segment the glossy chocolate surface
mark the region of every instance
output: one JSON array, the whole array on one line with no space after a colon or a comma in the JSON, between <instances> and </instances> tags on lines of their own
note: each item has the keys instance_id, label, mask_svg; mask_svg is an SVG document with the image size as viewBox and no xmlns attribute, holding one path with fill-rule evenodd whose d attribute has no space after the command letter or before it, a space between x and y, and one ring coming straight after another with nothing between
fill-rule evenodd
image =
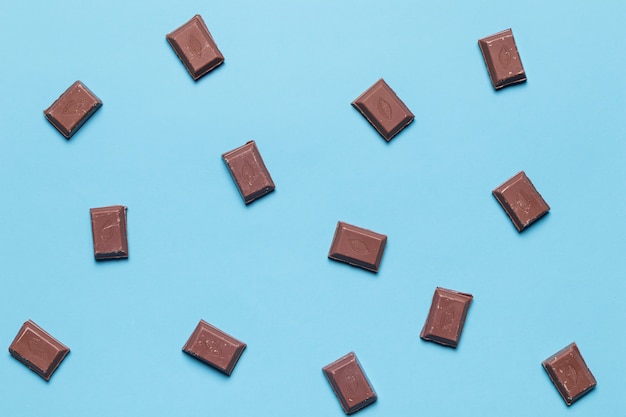
<instances>
[{"instance_id":1,"label":"glossy chocolate surface","mask_svg":"<svg viewBox=\"0 0 626 417\"><path fill-rule=\"evenodd\" d=\"M220 330L203 320L201 320L182 349L186 353L199 360L230 376L234 368L246 346L246 344L240 341Z\"/></svg>"},{"instance_id":2,"label":"glossy chocolate surface","mask_svg":"<svg viewBox=\"0 0 626 417\"><path fill-rule=\"evenodd\" d=\"M594 388L596 385L596 381L582 357L576 343L573 343L546 359L542 364L555 386L567 405L572 404Z\"/></svg>"},{"instance_id":3,"label":"glossy chocolate surface","mask_svg":"<svg viewBox=\"0 0 626 417\"><path fill-rule=\"evenodd\" d=\"M102 105L102 101L83 84L79 81L75 81L48 109L44 110L44 115L48 120L62 135L68 139L72 137L79 129Z\"/></svg>"},{"instance_id":4,"label":"glossy chocolate surface","mask_svg":"<svg viewBox=\"0 0 626 417\"><path fill-rule=\"evenodd\" d=\"M244 145L222 155L222 157L226 164L232 176L245 203L248 204L257 199L269 193L275 189L275 185L265 165L257 147L254 141L249 141Z\"/></svg>"},{"instance_id":5,"label":"glossy chocolate surface","mask_svg":"<svg viewBox=\"0 0 626 417\"><path fill-rule=\"evenodd\" d=\"M377 396L362 368L354 352L350 353L322 368L325 375L346 414L351 414L359 410L376 401Z\"/></svg>"},{"instance_id":6,"label":"glossy chocolate surface","mask_svg":"<svg viewBox=\"0 0 626 417\"><path fill-rule=\"evenodd\" d=\"M437 287L434 294L430 310L427 319L420 335L421 338L425 340L456 348L460 340L467 314L473 298L473 295Z\"/></svg>"},{"instance_id":7,"label":"glossy chocolate surface","mask_svg":"<svg viewBox=\"0 0 626 417\"><path fill-rule=\"evenodd\" d=\"M508 29L503 31L479 40L478 43L487 67L492 84L496 90L510 85L526 81L526 76L511 29Z\"/></svg>"},{"instance_id":8,"label":"glossy chocolate surface","mask_svg":"<svg viewBox=\"0 0 626 417\"><path fill-rule=\"evenodd\" d=\"M530 180L522 170L497 188L492 192L514 224L519 233L550 211L550 208L548 205L537 191Z\"/></svg>"},{"instance_id":9,"label":"glossy chocolate surface","mask_svg":"<svg viewBox=\"0 0 626 417\"><path fill-rule=\"evenodd\" d=\"M129 254L128 245L126 219L126 212L127 208L124 206L108 206L110 207L94 208L90 209L94 250L94 255L97 260L128 258Z\"/></svg>"},{"instance_id":10,"label":"glossy chocolate surface","mask_svg":"<svg viewBox=\"0 0 626 417\"><path fill-rule=\"evenodd\" d=\"M351 265L375 272L379 270L387 240L387 236L376 232L339 221L337 225L336 229L328 256L331 259L347 263Z\"/></svg>"}]
</instances>

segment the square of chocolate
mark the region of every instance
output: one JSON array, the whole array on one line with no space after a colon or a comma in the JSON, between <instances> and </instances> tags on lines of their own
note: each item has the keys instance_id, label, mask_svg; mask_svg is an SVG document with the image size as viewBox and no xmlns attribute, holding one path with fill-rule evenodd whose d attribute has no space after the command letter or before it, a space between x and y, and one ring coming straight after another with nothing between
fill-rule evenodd
<instances>
[{"instance_id":1,"label":"square of chocolate","mask_svg":"<svg viewBox=\"0 0 626 417\"><path fill-rule=\"evenodd\" d=\"M471 294L463 293L443 288L437 287L434 294L430 310L424 326L421 332L420 337L425 340L456 348L459 342L463 329L467 314L473 298Z\"/></svg>"},{"instance_id":2,"label":"square of chocolate","mask_svg":"<svg viewBox=\"0 0 626 417\"><path fill-rule=\"evenodd\" d=\"M32 321L28 320L22 326L17 335L9 347L9 351L11 355L47 381L49 380L64 358L71 351L68 347L64 345Z\"/></svg>"},{"instance_id":3,"label":"square of chocolate","mask_svg":"<svg viewBox=\"0 0 626 417\"><path fill-rule=\"evenodd\" d=\"M526 76L511 29L508 29L503 31L479 40L478 43L485 61L491 81L495 89L497 90L510 85L526 81Z\"/></svg>"},{"instance_id":4,"label":"square of chocolate","mask_svg":"<svg viewBox=\"0 0 626 417\"><path fill-rule=\"evenodd\" d=\"M382 78L381 78L356 99L351 103L370 123L386 141L390 141L397 134L414 120L414 115Z\"/></svg>"},{"instance_id":5,"label":"square of chocolate","mask_svg":"<svg viewBox=\"0 0 626 417\"><path fill-rule=\"evenodd\" d=\"M246 344L240 341L220 330L203 320L201 320L182 349L186 353L199 360L230 376L242 353L246 347Z\"/></svg>"},{"instance_id":6,"label":"square of chocolate","mask_svg":"<svg viewBox=\"0 0 626 417\"><path fill-rule=\"evenodd\" d=\"M76 80L48 109L44 110L44 114L47 119L65 138L70 139L79 129L102 105L102 101L81 82Z\"/></svg>"},{"instance_id":7,"label":"square of chocolate","mask_svg":"<svg viewBox=\"0 0 626 417\"><path fill-rule=\"evenodd\" d=\"M257 199L269 193L275 189L275 185L265 165L257 147L254 141L250 141L242 146L233 150L223 154L222 157L226 164L232 176L245 203L248 204Z\"/></svg>"},{"instance_id":8,"label":"square of chocolate","mask_svg":"<svg viewBox=\"0 0 626 417\"><path fill-rule=\"evenodd\" d=\"M224 57L218 48L201 16L196 14L192 19L166 36L167 40L194 80L197 80L224 62Z\"/></svg>"},{"instance_id":9,"label":"square of chocolate","mask_svg":"<svg viewBox=\"0 0 626 417\"><path fill-rule=\"evenodd\" d=\"M572 343L563 349L543 361L542 364L556 388L568 406L572 404L593 389L596 385L596 381L582 357L576 343Z\"/></svg>"},{"instance_id":10,"label":"square of chocolate","mask_svg":"<svg viewBox=\"0 0 626 417\"><path fill-rule=\"evenodd\" d=\"M335 232L328 256L331 259L346 263L374 272L379 270L387 240L387 236L376 232L339 221L337 224Z\"/></svg>"},{"instance_id":11,"label":"square of chocolate","mask_svg":"<svg viewBox=\"0 0 626 417\"><path fill-rule=\"evenodd\" d=\"M518 231L521 232L548 212L550 208L536 189L523 170L492 191L492 193L503 208L512 221Z\"/></svg>"},{"instance_id":12,"label":"square of chocolate","mask_svg":"<svg viewBox=\"0 0 626 417\"><path fill-rule=\"evenodd\" d=\"M369 405L377 400L377 396L353 351L328 365L323 368L323 372L326 377L346 414L352 414Z\"/></svg>"},{"instance_id":13,"label":"square of chocolate","mask_svg":"<svg viewBox=\"0 0 626 417\"><path fill-rule=\"evenodd\" d=\"M94 255L96 260L100 260L126 258L129 256L127 234L126 217L127 207L123 206L108 206L110 207L94 208L90 209L94 250Z\"/></svg>"}]
</instances>

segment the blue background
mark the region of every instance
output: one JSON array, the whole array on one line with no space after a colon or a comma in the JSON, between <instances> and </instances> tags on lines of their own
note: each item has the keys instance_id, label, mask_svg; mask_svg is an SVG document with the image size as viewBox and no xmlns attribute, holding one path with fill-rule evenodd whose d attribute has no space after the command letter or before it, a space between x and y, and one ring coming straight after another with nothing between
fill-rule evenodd
<instances>
[{"instance_id":1,"label":"blue background","mask_svg":"<svg viewBox=\"0 0 626 417\"><path fill-rule=\"evenodd\" d=\"M558 416L622 415L625 383L626 187L626 46L626 2L382 1L216 1L5 2L0 13L0 172L2 239L0 245L0 348L0 414L8 416L343 416L343 412L320 368L350 351L355 351L380 398L359 416L461 415ZM221 67L194 83L164 37L199 12L227 60ZM48 383L10 357L6 349L25 320L32 319L73 350ZM460 346L455 350L420 340L419 336L436 286L474 294ZM382 76L417 117L409 127L387 144L349 103ZM388 235L388 245L378 275L326 259L338 219ZM249 344L230 379L184 354L180 350L201 318ZM574 340L599 384L594 391L568 409L542 368L540 362ZM277 187L275 192L245 207L220 155L254 138ZM490 191L523 169L552 208L548 216L519 235ZM129 260L95 263L88 208L116 204L128 205ZM529 82L494 92L476 40L511 27ZM83 81L105 104L69 142L41 114L76 79Z\"/></svg>"}]
</instances>

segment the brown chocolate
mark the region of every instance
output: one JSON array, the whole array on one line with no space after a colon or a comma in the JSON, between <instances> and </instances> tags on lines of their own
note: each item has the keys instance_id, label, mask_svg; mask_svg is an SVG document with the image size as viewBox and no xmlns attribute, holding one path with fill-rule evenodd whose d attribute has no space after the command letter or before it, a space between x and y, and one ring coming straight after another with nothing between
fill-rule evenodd
<instances>
[{"instance_id":1,"label":"brown chocolate","mask_svg":"<svg viewBox=\"0 0 626 417\"><path fill-rule=\"evenodd\" d=\"M197 80L224 62L224 57L218 48L201 16L196 14L192 19L166 36L166 38L194 80Z\"/></svg>"},{"instance_id":2,"label":"brown chocolate","mask_svg":"<svg viewBox=\"0 0 626 417\"><path fill-rule=\"evenodd\" d=\"M576 343L572 343L566 347L542 362L544 368L560 394L569 406L593 389L596 385L596 381L582 357Z\"/></svg>"},{"instance_id":3,"label":"brown chocolate","mask_svg":"<svg viewBox=\"0 0 626 417\"><path fill-rule=\"evenodd\" d=\"M492 192L495 198L496 198L512 221L519 233L547 213L551 209L548 205L537 191L530 180L522 170Z\"/></svg>"},{"instance_id":4,"label":"brown chocolate","mask_svg":"<svg viewBox=\"0 0 626 417\"><path fill-rule=\"evenodd\" d=\"M96 260L128 258L129 254L128 247L126 219L126 214L127 208L124 206L108 206L110 207L94 208L90 209L94 250L94 255Z\"/></svg>"},{"instance_id":5,"label":"brown chocolate","mask_svg":"<svg viewBox=\"0 0 626 417\"><path fill-rule=\"evenodd\" d=\"M478 43L487 67L491 81L495 89L497 90L510 85L526 81L526 76L511 29L508 29L503 31L479 40Z\"/></svg>"},{"instance_id":6,"label":"brown chocolate","mask_svg":"<svg viewBox=\"0 0 626 417\"><path fill-rule=\"evenodd\" d=\"M351 103L370 123L386 141L389 141L398 133L414 120L414 116L408 108L382 78L381 78L356 99Z\"/></svg>"},{"instance_id":7,"label":"brown chocolate","mask_svg":"<svg viewBox=\"0 0 626 417\"><path fill-rule=\"evenodd\" d=\"M354 352L350 353L322 368L326 377L346 414L351 414L371 404L377 400L377 396L362 368Z\"/></svg>"},{"instance_id":8,"label":"brown chocolate","mask_svg":"<svg viewBox=\"0 0 626 417\"><path fill-rule=\"evenodd\" d=\"M220 330L203 320L201 320L182 349L186 353L203 362L230 376L242 353L246 347L246 344L240 341Z\"/></svg>"},{"instance_id":9,"label":"brown chocolate","mask_svg":"<svg viewBox=\"0 0 626 417\"><path fill-rule=\"evenodd\" d=\"M387 240L387 236L373 231L355 226L339 221L337 225L336 229L328 256L331 259L347 263L351 265L375 272L379 270Z\"/></svg>"},{"instance_id":10,"label":"brown chocolate","mask_svg":"<svg viewBox=\"0 0 626 417\"><path fill-rule=\"evenodd\" d=\"M71 350L32 321L28 320L23 325L15 338L9 347L9 351L11 355L47 381L49 380L64 358Z\"/></svg>"},{"instance_id":11,"label":"brown chocolate","mask_svg":"<svg viewBox=\"0 0 626 417\"><path fill-rule=\"evenodd\" d=\"M246 205L257 199L269 193L275 189L275 185L262 159L258 149L254 141L249 141L245 145L221 155L226 164L244 200Z\"/></svg>"},{"instance_id":12,"label":"brown chocolate","mask_svg":"<svg viewBox=\"0 0 626 417\"><path fill-rule=\"evenodd\" d=\"M79 129L102 105L102 101L83 84L79 81L75 81L48 109L44 110L44 115L55 128L69 140Z\"/></svg>"},{"instance_id":13,"label":"brown chocolate","mask_svg":"<svg viewBox=\"0 0 626 417\"><path fill-rule=\"evenodd\" d=\"M463 329L467 314L473 298L473 295L437 287L434 294L429 314L421 333L420 337L425 340L456 348L459 342Z\"/></svg>"}]
</instances>

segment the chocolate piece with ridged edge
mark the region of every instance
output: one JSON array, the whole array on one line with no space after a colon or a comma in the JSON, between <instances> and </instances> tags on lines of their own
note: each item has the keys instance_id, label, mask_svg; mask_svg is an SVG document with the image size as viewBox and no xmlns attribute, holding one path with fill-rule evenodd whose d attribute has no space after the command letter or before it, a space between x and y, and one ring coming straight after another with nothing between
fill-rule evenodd
<instances>
[{"instance_id":1,"label":"chocolate piece with ridged edge","mask_svg":"<svg viewBox=\"0 0 626 417\"><path fill-rule=\"evenodd\" d=\"M339 221L337 225L336 229L328 256L331 259L346 263L374 272L378 271L381 263L387 240L387 236L376 232Z\"/></svg>"},{"instance_id":2,"label":"chocolate piece with ridged edge","mask_svg":"<svg viewBox=\"0 0 626 417\"><path fill-rule=\"evenodd\" d=\"M518 231L521 232L548 212L550 208L536 189L523 170L495 189L492 193L504 209Z\"/></svg>"},{"instance_id":3,"label":"chocolate piece with ridged edge","mask_svg":"<svg viewBox=\"0 0 626 417\"><path fill-rule=\"evenodd\" d=\"M128 245L126 219L127 208L124 206L108 206L110 207L94 208L90 209L94 251L94 255L96 260L128 258L129 254Z\"/></svg>"},{"instance_id":4,"label":"chocolate piece with ridged edge","mask_svg":"<svg viewBox=\"0 0 626 417\"><path fill-rule=\"evenodd\" d=\"M81 82L76 80L48 109L44 110L44 114L47 119L65 138L70 139L81 127L102 105L102 101Z\"/></svg>"},{"instance_id":5,"label":"chocolate piece with ridged edge","mask_svg":"<svg viewBox=\"0 0 626 417\"><path fill-rule=\"evenodd\" d=\"M473 298L471 294L463 293L443 288L437 287L434 294L430 310L427 319L420 335L422 339L455 348L457 347L462 333L467 314Z\"/></svg>"},{"instance_id":6,"label":"chocolate piece with ridged edge","mask_svg":"<svg viewBox=\"0 0 626 417\"><path fill-rule=\"evenodd\" d=\"M493 87L497 90L510 85L526 81L526 76L517 48L511 29L508 29L503 31L479 40L478 43L485 61Z\"/></svg>"},{"instance_id":7,"label":"chocolate piece with ridged edge","mask_svg":"<svg viewBox=\"0 0 626 417\"><path fill-rule=\"evenodd\" d=\"M230 376L242 353L246 347L246 344L240 341L220 330L203 320L200 321L185 345L182 350L186 353L199 360Z\"/></svg>"},{"instance_id":8,"label":"chocolate piece with ridged edge","mask_svg":"<svg viewBox=\"0 0 626 417\"><path fill-rule=\"evenodd\" d=\"M275 185L265 165L257 147L255 141L250 141L242 146L224 154L222 156L232 176L245 203L248 204L257 199L269 193L275 189Z\"/></svg>"},{"instance_id":9,"label":"chocolate piece with ridged edge","mask_svg":"<svg viewBox=\"0 0 626 417\"><path fill-rule=\"evenodd\" d=\"M377 396L362 368L354 352L351 352L323 368L323 372L326 377L346 414L352 414L369 405L377 400Z\"/></svg>"},{"instance_id":10,"label":"chocolate piece with ridged edge","mask_svg":"<svg viewBox=\"0 0 626 417\"><path fill-rule=\"evenodd\" d=\"M567 405L571 405L576 401L593 389L596 385L596 380L590 371L581 355L576 343L572 343L563 349L543 361L542 365Z\"/></svg>"}]
</instances>

